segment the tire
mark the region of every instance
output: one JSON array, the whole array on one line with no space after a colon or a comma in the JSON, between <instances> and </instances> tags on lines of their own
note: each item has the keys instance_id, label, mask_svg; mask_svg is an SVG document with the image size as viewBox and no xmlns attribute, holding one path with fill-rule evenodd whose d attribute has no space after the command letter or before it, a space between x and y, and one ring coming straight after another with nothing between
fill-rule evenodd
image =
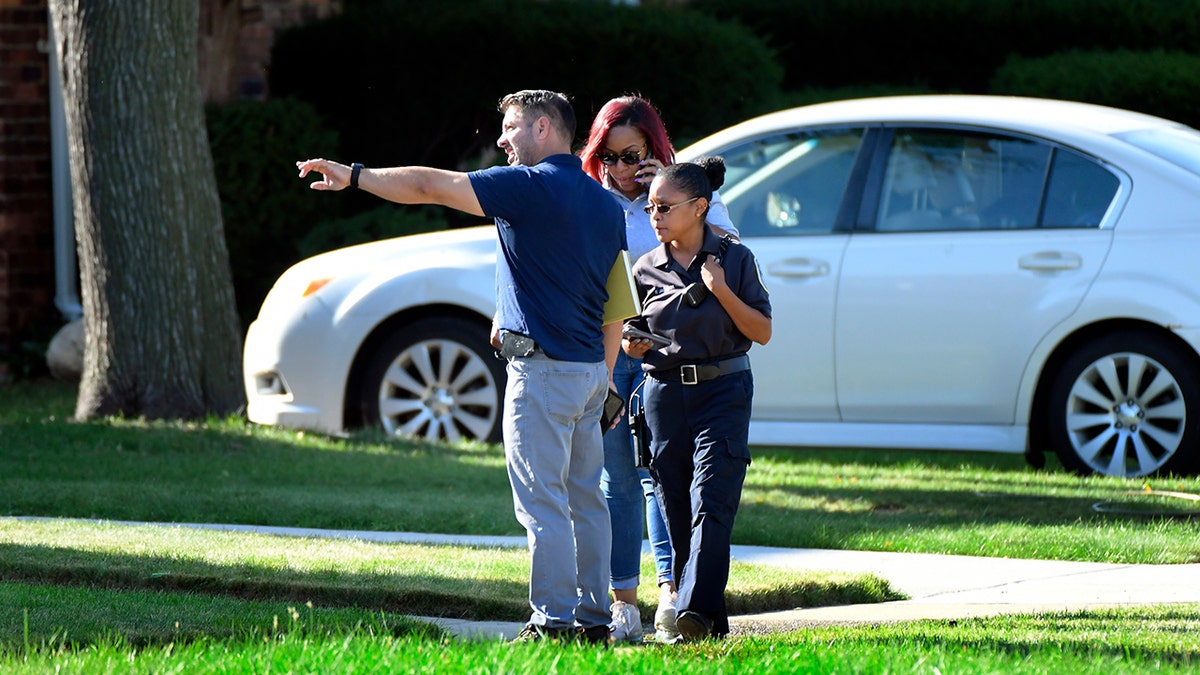
<instances>
[{"instance_id":1,"label":"tire","mask_svg":"<svg viewBox=\"0 0 1200 675\"><path fill-rule=\"evenodd\" d=\"M505 379L504 363L495 357L486 325L457 318L433 318L419 321L404 327L384 341L372 357L363 380L360 399L364 423L384 429L387 434L437 441L475 440L498 443L501 437L501 412Z\"/></svg>"},{"instance_id":2,"label":"tire","mask_svg":"<svg viewBox=\"0 0 1200 675\"><path fill-rule=\"evenodd\" d=\"M1200 380L1191 359L1180 353L1180 348L1163 336L1144 332L1121 332L1094 339L1066 359L1051 388L1047 407L1043 412L1053 446L1063 465L1079 475L1097 474L1127 477L1170 473L1183 475L1195 472L1200 431Z\"/></svg>"}]
</instances>

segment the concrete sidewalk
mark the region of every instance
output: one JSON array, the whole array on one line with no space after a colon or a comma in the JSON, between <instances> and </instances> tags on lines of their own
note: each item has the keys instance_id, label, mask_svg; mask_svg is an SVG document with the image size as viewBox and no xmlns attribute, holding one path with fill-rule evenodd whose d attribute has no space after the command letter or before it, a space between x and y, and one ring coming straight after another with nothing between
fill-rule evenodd
<instances>
[{"instance_id":1,"label":"concrete sidewalk","mask_svg":"<svg viewBox=\"0 0 1200 675\"><path fill-rule=\"evenodd\" d=\"M883 623L928 619L958 619L1013 614L1031 614L1139 605L1200 603L1200 564L1168 565L1142 565L1010 559L924 554L733 546L732 557L737 561L802 570L869 573L888 580L894 588L911 597L904 601L799 609L730 617L732 635L780 632L822 625ZM430 618L458 636L480 638L512 637L523 627L520 623L446 621ZM647 634L653 633L653 626L646 625ZM516 545L523 545L523 538L516 538Z\"/></svg>"},{"instance_id":2,"label":"concrete sidewalk","mask_svg":"<svg viewBox=\"0 0 1200 675\"><path fill-rule=\"evenodd\" d=\"M741 547L733 556L740 560L795 569L834 570L875 574L888 580L894 588L910 596L910 600L885 603L812 608L737 617L737 624L748 632L837 623L876 623L926 619L943 619L1069 611L1136 605L1200 603L1200 564L1163 565L1072 562L922 554L801 549L793 550Z\"/></svg>"},{"instance_id":3,"label":"concrete sidewalk","mask_svg":"<svg viewBox=\"0 0 1200 675\"><path fill-rule=\"evenodd\" d=\"M794 569L876 574L912 599L894 602L801 609L731 617L732 634L775 632L817 625L893 622L924 619L944 619L1081 610L1121 606L1200 603L1200 564L1162 565L1071 562L902 553L733 546L732 557L738 561ZM172 526L286 536L342 538L379 542L468 545L502 547L526 547L526 537L472 536L207 524L162 524ZM418 617L438 624L460 637L490 639L515 637L524 624L517 622L470 621L429 617ZM131 525L154 525L158 523L126 522Z\"/></svg>"}]
</instances>

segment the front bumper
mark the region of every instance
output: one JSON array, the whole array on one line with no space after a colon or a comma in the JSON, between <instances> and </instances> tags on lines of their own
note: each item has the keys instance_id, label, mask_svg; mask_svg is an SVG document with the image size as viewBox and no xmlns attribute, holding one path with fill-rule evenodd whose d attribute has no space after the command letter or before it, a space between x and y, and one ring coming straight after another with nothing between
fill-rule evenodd
<instances>
[{"instance_id":1,"label":"front bumper","mask_svg":"<svg viewBox=\"0 0 1200 675\"><path fill-rule=\"evenodd\" d=\"M249 327L243 353L243 376L247 399L247 415L250 421L258 424L315 430L328 433L338 433L344 430L343 410L346 381L358 341L351 344L332 322L332 314L320 302L306 302L305 310L289 316L260 317Z\"/></svg>"}]
</instances>

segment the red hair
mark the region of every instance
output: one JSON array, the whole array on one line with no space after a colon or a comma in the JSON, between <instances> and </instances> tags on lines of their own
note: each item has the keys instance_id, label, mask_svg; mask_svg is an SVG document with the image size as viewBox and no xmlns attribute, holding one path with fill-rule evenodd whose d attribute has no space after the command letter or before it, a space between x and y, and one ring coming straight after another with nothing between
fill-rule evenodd
<instances>
[{"instance_id":1,"label":"red hair","mask_svg":"<svg viewBox=\"0 0 1200 675\"><path fill-rule=\"evenodd\" d=\"M603 148L611 129L623 126L631 126L639 130L646 138L648 155L657 158L666 166L675 162L675 152L670 142L665 125L657 111L646 99L631 94L611 99L597 113L580 154L584 171L599 182L603 182L605 168L596 156Z\"/></svg>"}]
</instances>

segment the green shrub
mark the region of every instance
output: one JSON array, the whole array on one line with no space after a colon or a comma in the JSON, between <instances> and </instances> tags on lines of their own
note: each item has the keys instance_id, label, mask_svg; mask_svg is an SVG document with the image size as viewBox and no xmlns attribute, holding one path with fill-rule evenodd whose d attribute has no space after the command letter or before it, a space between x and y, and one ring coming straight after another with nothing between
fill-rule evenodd
<instances>
[{"instance_id":1,"label":"green shrub","mask_svg":"<svg viewBox=\"0 0 1200 675\"><path fill-rule=\"evenodd\" d=\"M1065 50L1167 49L1200 52L1200 3L1196 0L1046 0L1019 3L1012 0L816 0L783 3L778 0L691 0L690 7L722 20L734 20L750 28L773 48L786 72L782 85L786 91L813 87L841 87L859 83L915 84L945 91L984 92L994 70L1002 65L1010 53L1034 58Z\"/></svg>"},{"instance_id":2,"label":"green shrub","mask_svg":"<svg viewBox=\"0 0 1200 675\"><path fill-rule=\"evenodd\" d=\"M337 134L322 121L311 106L297 100L279 99L265 102L241 102L207 108L207 124L221 202L226 240L230 256L238 310L244 326L252 320L267 292L282 271L301 258L295 244L318 222L335 216L341 206L338 199L308 189L309 179L297 179L296 160L317 156L332 156L337 150Z\"/></svg>"},{"instance_id":3,"label":"green shrub","mask_svg":"<svg viewBox=\"0 0 1200 675\"><path fill-rule=\"evenodd\" d=\"M768 109L783 73L765 46L747 30L686 9L614 5L610 2L569 0L444 0L437 2L375 2L365 6L348 4L344 14L279 34L273 49L270 88L275 94L295 96L311 103L341 133L343 157L372 166L416 164L468 170L498 162L495 145L500 118L495 106L502 95L521 89L544 88L572 95L580 136L584 135L596 110L613 96L640 91L660 108L677 145Z\"/></svg>"},{"instance_id":4,"label":"green shrub","mask_svg":"<svg viewBox=\"0 0 1200 675\"><path fill-rule=\"evenodd\" d=\"M898 85L880 84L874 85L860 84L837 88L823 88L813 87L781 94L778 99L778 109L782 109L803 106L831 101L873 97L940 93L925 87L913 85Z\"/></svg>"},{"instance_id":5,"label":"green shrub","mask_svg":"<svg viewBox=\"0 0 1200 675\"><path fill-rule=\"evenodd\" d=\"M1136 52L1123 50L1114 52L1073 51L1040 58L1011 58L995 75L991 87L993 93L1051 97L1088 102L1118 107L1160 116L1200 128L1200 112L1196 107L1196 96L1200 89L1200 55L1158 51Z\"/></svg>"}]
</instances>

